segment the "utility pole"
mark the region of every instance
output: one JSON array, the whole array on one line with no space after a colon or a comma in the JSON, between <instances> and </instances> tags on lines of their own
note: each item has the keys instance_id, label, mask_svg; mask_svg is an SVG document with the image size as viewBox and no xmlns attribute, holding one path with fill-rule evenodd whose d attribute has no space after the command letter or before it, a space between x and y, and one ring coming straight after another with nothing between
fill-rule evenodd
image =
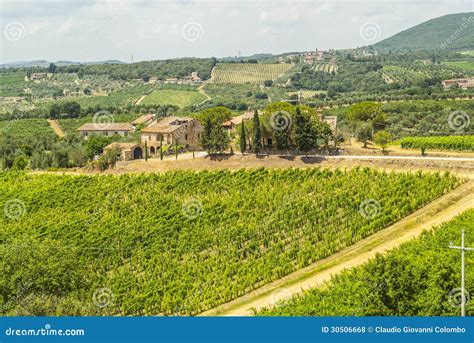
<instances>
[{"instance_id":1,"label":"utility pole","mask_svg":"<svg viewBox=\"0 0 474 343\"><path fill-rule=\"evenodd\" d=\"M461 242L461 246L455 246L451 244L449 247L450 248L454 249L461 250L461 316L464 317L465 315L466 296L465 285L465 251L474 251L474 248L465 247L465 237L464 228L462 231Z\"/></svg>"}]
</instances>

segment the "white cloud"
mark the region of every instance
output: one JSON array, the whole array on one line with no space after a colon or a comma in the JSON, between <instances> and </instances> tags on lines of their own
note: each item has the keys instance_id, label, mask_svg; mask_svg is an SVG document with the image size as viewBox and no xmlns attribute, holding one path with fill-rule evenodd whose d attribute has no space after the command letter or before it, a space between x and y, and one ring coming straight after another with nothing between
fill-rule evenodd
<instances>
[{"instance_id":1,"label":"white cloud","mask_svg":"<svg viewBox=\"0 0 474 343\"><path fill-rule=\"evenodd\" d=\"M29 23L27 26L26 30L26 34L29 35L34 35L42 31L47 29L49 26L49 22L46 20L41 20L43 21Z\"/></svg>"},{"instance_id":2,"label":"white cloud","mask_svg":"<svg viewBox=\"0 0 474 343\"><path fill-rule=\"evenodd\" d=\"M1 38L1 62L31 59L64 60L87 60L120 59L128 61L133 53L135 60L149 60L182 56L198 56L203 57L236 55L239 50L244 54L267 52L301 51L316 48L340 48L360 46L367 44L359 35L360 26L368 22L375 22L381 29L380 40L429 19L450 13L471 11L472 0L442 0L438 1L422 0L377 1L373 0L259 0L145 0L34 0L12 1L2 1L0 16L2 29L10 22L21 22L26 28L26 35L22 40L12 41ZM186 40L182 33L183 26L189 22L199 22L203 32L199 40L193 41Z\"/></svg>"}]
</instances>

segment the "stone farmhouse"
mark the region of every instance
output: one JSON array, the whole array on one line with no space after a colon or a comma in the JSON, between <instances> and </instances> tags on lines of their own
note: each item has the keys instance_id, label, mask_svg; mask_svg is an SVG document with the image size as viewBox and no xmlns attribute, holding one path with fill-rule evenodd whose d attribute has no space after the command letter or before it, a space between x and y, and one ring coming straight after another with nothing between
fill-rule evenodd
<instances>
[{"instance_id":1,"label":"stone farmhouse","mask_svg":"<svg viewBox=\"0 0 474 343\"><path fill-rule=\"evenodd\" d=\"M105 147L104 150L109 150L117 148L120 149L121 153L121 160L126 161L137 159L141 159L144 158L144 148L140 145L142 144L134 143L118 142L114 142Z\"/></svg>"},{"instance_id":2,"label":"stone farmhouse","mask_svg":"<svg viewBox=\"0 0 474 343\"><path fill-rule=\"evenodd\" d=\"M140 143L113 142L104 149L107 150L117 148L121 149L121 159L125 161L136 159L140 159L145 157L145 145L147 148L147 154L151 157L159 153L161 143L163 146L178 145L183 146L185 151L198 146L203 128L201 124L194 118L173 116L155 119L154 115L148 114L136 119L130 123L86 123L76 130L87 140L90 136L95 135L111 136L118 135L125 137L133 133L138 125L148 125L140 131Z\"/></svg>"},{"instance_id":3,"label":"stone farmhouse","mask_svg":"<svg viewBox=\"0 0 474 343\"><path fill-rule=\"evenodd\" d=\"M86 139L92 135L98 135L109 136L118 135L126 137L131 133L135 131L135 127L129 123L86 123L76 130L80 133L80 135Z\"/></svg>"},{"instance_id":4,"label":"stone farmhouse","mask_svg":"<svg viewBox=\"0 0 474 343\"><path fill-rule=\"evenodd\" d=\"M165 145L182 145L187 149L198 145L203 129L202 125L195 118L185 117L170 116L154 122L141 131L141 143L144 144L147 142L147 146L155 148L160 146L160 141Z\"/></svg>"},{"instance_id":5,"label":"stone farmhouse","mask_svg":"<svg viewBox=\"0 0 474 343\"><path fill-rule=\"evenodd\" d=\"M474 78L466 78L464 79L457 79L443 80L442 83L444 89L447 90L453 87L458 87L462 89L474 88Z\"/></svg>"}]
</instances>

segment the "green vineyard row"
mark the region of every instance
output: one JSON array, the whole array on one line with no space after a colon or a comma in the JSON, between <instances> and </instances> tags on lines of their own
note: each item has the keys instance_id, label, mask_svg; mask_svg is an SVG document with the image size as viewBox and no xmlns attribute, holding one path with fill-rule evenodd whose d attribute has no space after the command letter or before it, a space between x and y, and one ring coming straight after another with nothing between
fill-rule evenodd
<instances>
[{"instance_id":1,"label":"green vineyard row","mask_svg":"<svg viewBox=\"0 0 474 343\"><path fill-rule=\"evenodd\" d=\"M5 209L0 216L0 313L4 315L20 314L23 308L35 315L56 314L121 315L196 314L243 295L254 289L328 256L372 234L407 215L459 184L458 178L445 174L384 173L369 169L339 170L323 170L307 169L219 171L215 172L173 172L162 174L103 176L40 175L0 173L0 205ZM104 308L95 307L91 299L95 290L107 288L113 295L114 303Z\"/></svg>"},{"instance_id":2,"label":"green vineyard row","mask_svg":"<svg viewBox=\"0 0 474 343\"><path fill-rule=\"evenodd\" d=\"M441 136L419 137L405 137L400 140L400 144L402 148L411 149L434 149L443 150L466 151L474 151L474 135L467 135L465 136Z\"/></svg>"},{"instance_id":3,"label":"green vineyard row","mask_svg":"<svg viewBox=\"0 0 474 343\"><path fill-rule=\"evenodd\" d=\"M474 210L470 210L433 231L426 232L418 239L407 243L385 255L380 255L360 267L345 271L334 277L325 289L313 289L286 302L279 303L274 308L262 310L258 315L283 316L450 316L459 315L460 288L460 252L447 248L451 244L460 245L460 231L465 229L467 242L474 243ZM474 293L474 270L467 267L466 288L469 295ZM474 315L474 307L468 297L467 315ZM467 259L467 266L472 266L472 256Z\"/></svg>"}]
</instances>

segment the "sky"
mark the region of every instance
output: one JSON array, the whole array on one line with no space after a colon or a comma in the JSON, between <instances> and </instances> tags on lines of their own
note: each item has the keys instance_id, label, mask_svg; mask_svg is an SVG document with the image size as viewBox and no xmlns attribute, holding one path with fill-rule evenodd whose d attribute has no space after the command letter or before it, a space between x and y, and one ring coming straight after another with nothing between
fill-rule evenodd
<instances>
[{"instance_id":1,"label":"sky","mask_svg":"<svg viewBox=\"0 0 474 343\"><path fill-rule=\"evenodd\" d=\"M117 59L125 62L185 57L207 57L246 56L258 53L277 53L336 48L351 48L372 44L427 20L448 14L474 11L474 0L366 0L362 1L346 0L173 0L0 0L0 26L2 30L0 50L0 63L31 60L64 61L97 61Z\"/></svg>"}]
</instances>

